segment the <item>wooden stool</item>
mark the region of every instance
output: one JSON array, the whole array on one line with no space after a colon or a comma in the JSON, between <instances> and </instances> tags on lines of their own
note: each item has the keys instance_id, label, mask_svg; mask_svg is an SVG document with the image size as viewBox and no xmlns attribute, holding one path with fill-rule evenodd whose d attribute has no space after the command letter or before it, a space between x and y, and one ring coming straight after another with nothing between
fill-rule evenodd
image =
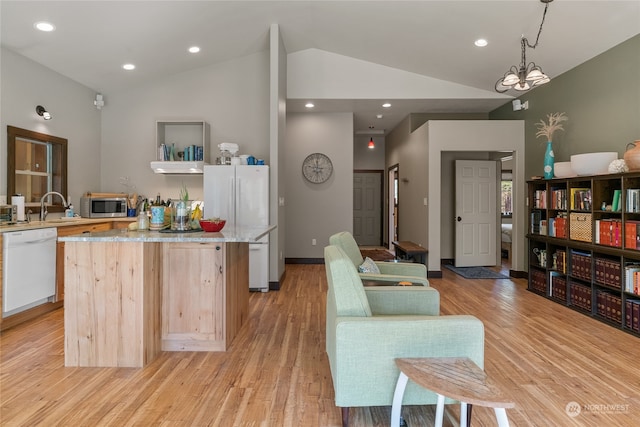
<instances>
[{"instance_id":1,"label":"wooden stool","mask_svg":"<svg viewBox=\"0 0 640 427\"><path fill-rule=\"evenodd\" d=\"M509 424L505 409L515 407L515 403L507 398L499 389L475 363L468 358L399 358L394 360L401 371L395 388L391 417L391 427L399 427L400 415L404 392L409 378L419 385L436 393L438 397L435 421L435 427L442 427L445 397L451 398L461 402L460 426L469 426L471 406L467 414L467 406L478 405L494 408L499 427L508 427Z\"/></svg>"}]
</instances>

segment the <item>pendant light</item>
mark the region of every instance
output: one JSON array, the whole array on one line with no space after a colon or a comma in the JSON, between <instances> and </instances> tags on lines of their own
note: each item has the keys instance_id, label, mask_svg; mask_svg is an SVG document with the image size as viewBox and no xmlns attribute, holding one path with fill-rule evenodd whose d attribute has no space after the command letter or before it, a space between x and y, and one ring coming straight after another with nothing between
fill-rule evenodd
<instances>
[{"instance_id":1,"label":"pendant light","mask_svg":"<svg viewBox=\"0 0 640 427\"><path fill-rule=\"evenodd\" d=\"M526 91L533 87L541 85L550 81L550 78L542 71L541 67L533 62L527 63L526 56L526 48L534 49L537 47L549 4L552 0L540 0L545 6L542 19L535 42L532 46L527 39L522 35L521 42L521 62L519 66L514 65L496 82L495 89L498 93L503 93L510 89L518 91Z\"/></svg>"},{"instance_id":2,"label":"pendant light","mask_svg":"<svg viewBox=\"0 0 640 427\"><path fill-rule=\"evenodd\" d=\"M369 149L373 149L375 148L375 144L372 137L371 136L369 143L368 142L368 147Z\"/></svg>"}]
</instances>

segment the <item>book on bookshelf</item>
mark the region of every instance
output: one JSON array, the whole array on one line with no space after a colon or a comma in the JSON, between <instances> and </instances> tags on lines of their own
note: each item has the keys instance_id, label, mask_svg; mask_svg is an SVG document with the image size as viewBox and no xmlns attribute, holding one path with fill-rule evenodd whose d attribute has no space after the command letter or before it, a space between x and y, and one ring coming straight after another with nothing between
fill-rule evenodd
<instances>
[{"instance_id":1,"label":"book on bookshelf","mask_svg":"<svg viewBox=\"0 0 640 427\"><path fill-rule=\"evenodd\" d=\"M627 189L626 194L626 211L631 213L640 212L640 189Z\"/></svg>"},{"instance_id":2,"label":"book on bookshelf","mask_svg":"<svg viewBox=\"0 0 640 427\"><path fill-rule=\"evenodd\" d=\"M571 196L571 210L579 210L586 211L591 210L591 188L571 188L570 194Z\"/></svg>"},{"instance_id":3,"label":"book on bookshelf","mask_svg":"<svg viewBox=\"0 0 640 427\"><path fill-rule=\"evenodd\" d=\"M621 194L621 190L620 190L615 189L613 194L612 203L612 211L615 212L619 211L621 207L620 204Z\"/></svg>"},{"instance_id":4,"label":"book on bookshelf","mask_svg":"<svg viewBox=\"0 0 640 427\"><path fill-rule=\"evenodd\" d=\"M540 234L540 230L541 212L537 211L533 211L532 213L531 211L531 222L530 220L531 228L531 233L534 234Z\"/></svg>"},{"instance_id":5,"label":"book on bookshelf","mask_svg":"<svg viewBox=\"0 0 640 427\"><path fill-rule=\"evenodd\" d=\"M617 247L622 247L622 221L619 219L602 219L594 221L595 233L595 243L598 244Z\"/></svg>"},{"instance_id":6,"label":"book on bookshelf","mask_svg":"<svg viewBox=\"0 0 640 427\"><path fill-rule=\"evenodd\" d=\"M625 235L624 240L624 247L627 249L640 249L640 221L630 220L626 219L624 227L625 228L624 233Z\"/></svg>"}]
</instances>

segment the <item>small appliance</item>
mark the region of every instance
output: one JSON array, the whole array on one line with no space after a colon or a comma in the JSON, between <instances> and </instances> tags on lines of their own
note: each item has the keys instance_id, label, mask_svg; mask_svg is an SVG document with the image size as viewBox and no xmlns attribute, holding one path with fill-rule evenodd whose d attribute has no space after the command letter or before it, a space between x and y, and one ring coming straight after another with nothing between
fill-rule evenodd
<instances>
[{"instance_id":1,"label":"small appliance","mask_svg":"<svg viewBox=\"0 0 640 427\"><path fill-rule=\"evenodd\" d=\"M127 197L123 195L122 197L102 197L87 195L80 198L80 216L86 218L102 218L123 217L127 217Z\"/></svg>"},{"instance_id":2,"label":"small appliance","mask_svg":"<svg viewBox=\"0 0 640 427\"><path fill-rule=\"evenodd\" d=\"M12 224L17 222L17 205L0 205L0 225L5 225Z\"/></svg>"}]
</instances>

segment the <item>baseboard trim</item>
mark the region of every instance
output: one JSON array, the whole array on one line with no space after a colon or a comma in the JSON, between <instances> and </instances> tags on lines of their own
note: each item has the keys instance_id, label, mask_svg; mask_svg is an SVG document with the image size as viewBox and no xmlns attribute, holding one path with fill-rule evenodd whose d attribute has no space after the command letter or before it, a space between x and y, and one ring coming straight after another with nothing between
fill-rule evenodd
<instances>
[{"instance_id":1,"label":"baseboard trim","mask_svg":"<svg viewBox=\"0 0 640 427\"><path fill-rule=\"evenodd\" d=\"M523 271L511 270L509 272L510 277L517 278L527 278L528 276L527 272Z\"/></svg>"},{"instance_id":2,"label":"baseboard trim","mask_svg":"<svg viewBox=\"0 0 640 427\"><path fill-rule=\"evenodd\" d=\"M285 264L324 264L324 258L285 258Z\"/></svg>"},{"instance_id":3,"label":"baseboard trim","mask_svg":"<svg viewBox=\"0 0 640 427\"><path fill-rule=\"evenodd\" d=\"M443 276L443 275L442 271L428 271L427 274L427 278L442 278Z\"/></svg>"}]
</instances>

